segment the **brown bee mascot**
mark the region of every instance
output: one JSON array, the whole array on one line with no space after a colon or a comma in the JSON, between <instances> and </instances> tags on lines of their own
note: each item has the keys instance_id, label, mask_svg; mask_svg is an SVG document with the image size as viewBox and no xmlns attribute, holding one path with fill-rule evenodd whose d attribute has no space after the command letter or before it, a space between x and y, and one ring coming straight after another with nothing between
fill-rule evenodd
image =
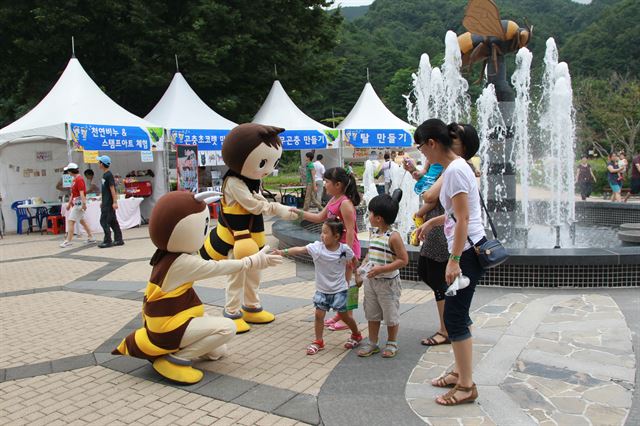
<instances>
[{"instance_id":1,"label":"brown bee mascot","mask_svg":"<svg viewBox=\"0 0 640 426\"><path fill-rule=\"evenodd\" d=\"M282 143L278 134L285 130L280 128L251 123L237 125L226 137L222 147L222 157L229 170L224 177L222 189L221 212L217 225L205 240L200 252L201 256L205 259L219 260L229 258L239 259L257 252L265 245L265 239L263 215L276 216L286 219L296 219L297 215L286 206L275 202L270 202L261 195L260 187L262 179L270 174L277 165L282 153ZM234 272L227 287L224 316L235 321L238 334L251 330L248 323L261 324L272 322L276 317L262 308L258 294L260 279L260 271L256 268Z\"/></svg>"},{"instance_id":2,"label":"brown bee mascot","mask_svg":"<svg viewBox=\"0 0 640 426\"><path fill-rule=\"evenodd\" d=\"M188 192L172 192L163 196L157 203L152 212L149 225L149 235L157 249L150 262L153 267L151 275L145 291L142 311L143 327L128 335L113 352L114 355L127 355L152 361L154 370L167 379L183 384L199 383L203 376L203 372L192 367L192 361L199 359L216 360L226 353L226 343L235 335L236 329L234 322L226 318L209 316L205 314L203 305L193 288L194 281L216 276L261 269L281 263L282 257L266 254L268 248L240 260L205 261L196 253L208 231L209 217L208 203L218 198L212 193L193 194Z\"/></svg>"}]
</instances>

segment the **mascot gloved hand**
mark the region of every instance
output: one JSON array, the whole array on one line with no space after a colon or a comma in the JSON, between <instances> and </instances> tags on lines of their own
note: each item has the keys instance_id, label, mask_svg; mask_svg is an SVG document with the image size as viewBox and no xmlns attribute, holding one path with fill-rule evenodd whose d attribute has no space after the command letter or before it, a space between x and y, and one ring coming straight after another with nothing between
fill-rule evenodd
<instances>
[{"instance_id":1,"label":"mascot gloved hand","mask_svg":"<svg viewBox=\"0 0 640 426\"><path fill-rule=\"evenodd\" d=\"M222 147L222 157L229 170L224 177L222 188L221 210L217 226L210 233L200 251L202 258L209 260L219 260L229 258L237 259L252 255L265 245L265 239L263 215L276 216L290 220L296 219L297 215L288 207L278 203L268 201L260 194L261 179L271 174L278 162L282 153L282 142L278 135L285 129L251 123L237 125L226 137ZM276 317L262 308L258 294L260 279L260 271L255 268L234 273L231 277L226 292L226 301L224 316L235 321L238 334L251 330L248 323L261 324L272 322Z\"/></svg>"},{"instance_id":2,"label":"mascot gloved hand","mask_svg":"<svg viewBox=\"0 0 640 426\"><path fill-rule=\"evenodd\" d=\"M153 267L145 292L142 312L143 326L125 338L111 354L118 355L127 355L152 361L154 369L165 378L181 384L191 384L199 382L203 376L203 372L192 367L193 361L199 359L216 360L226 353L226 344L236 333L235 323L228 318L206 316L204 307L193 288L194 281L211 277L268 267L282 261L282 257L261 252L240 260L205 261L195 253L200 248L202 239L207 235L209 222L209 211L207 204L217 198L211 193L194 194L187 192L171 192L160 198L152 212L149 224L149 235L157 249L150 262Z\"/></svg>"}]
</instances>

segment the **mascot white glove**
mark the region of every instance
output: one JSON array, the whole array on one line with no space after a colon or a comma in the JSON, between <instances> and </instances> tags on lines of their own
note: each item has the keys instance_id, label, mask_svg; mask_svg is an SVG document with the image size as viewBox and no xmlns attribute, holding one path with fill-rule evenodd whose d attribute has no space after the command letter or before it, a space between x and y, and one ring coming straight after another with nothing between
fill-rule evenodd
<instances>
[{"instance_id":1,"label":"mascot white glove","mask_svg":"<svg viewBox=\"0 0 640 426\"><path fill-rule=\"evenodd\" d=\"M257 253L253 255L246 257L242 259L245 264L248 268L252 268L263 269L281 264L283 260L282 256L273 254L266 253L271 249L267 244Z\"/></svg>"}]
</instances>

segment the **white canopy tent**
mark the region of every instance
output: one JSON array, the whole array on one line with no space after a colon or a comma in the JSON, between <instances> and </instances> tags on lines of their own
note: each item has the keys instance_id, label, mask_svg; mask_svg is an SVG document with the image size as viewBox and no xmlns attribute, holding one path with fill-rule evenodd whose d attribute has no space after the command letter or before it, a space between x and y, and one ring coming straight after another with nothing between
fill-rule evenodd
<instances>
[{"instance_id":1,"label":"white canopy tent","mask_svg":"<svg viewBox=\"0 0 640 426\"><path fill-rule=\"evenodd\" d=\"M299 109L287 94L279 80L275 80L266 99L253 119L253 123L283 127L286 131L281 135L284 150L301 150L302 158L307 151L315 150L323 154L325 166L331 167L339 164L340 160L338 149L339 143L338 139L339 131L314 120Z\"/></svg>"},{"instance_id":2,"label":"white canopy tent","mask_svg":"<svg viewBox=\"0 0 640 426\"><path fill-rule=\"evenodd\" d=\"M168 130L175 143L197 144L199 151L219 151L225 135L238 124L223 117L206 105L190 86L180 72L176 72L168 88L158 103L144 119L161 125ZM214 141L212 136L216 136Z\"/></svg>"},{"instance_id":3,"label":"white canopy tent","mask_svg":"<svg viewBox=\"0 0 640 426\"><path fill-rule=\"evenodd\" d=\"M198 149L198 165L203 166L224 166L221 156L221 146L226 135L230 130L238 125L234 122L223 117L208 106L194 91L180 72L176 72L168 88L160 100L145 119L161 125L166 129L166 133L172 142L178 144L196 145ZM175 169L169 171L172 175Z\"/></svg>"},{"instance_id":4,"label":"white canopy tent","mask_svg":"<svg viewBox=\"0 0 640 426\"><path fill-rule=\"evenodd\" d=\"M390 149L397 150L411 147L414 127L397 117L388 109L377 95L371 84L367 82L357 102L348 115L339 125L345 157L353 157L354 148L373 150ZM391 164L391 190L398 188L403 189L403 196L400 203L400 212L414 212L419 203L418 197L413 190L414 181L410 174L405 171L394 163ZM411 224L411 216L406 214L400 214L395 224L402 235L406 235ZM373 183L374 177L374 172L378 167L378 161L366 161L365 170L366 175L363 180ZM365 192L365 197L368 201L375 192L368 196Z\"/></svg>"},{"instance_id":5,"label":"white canopy tent","mask_svg":"<svg viewBox=\"0 0 640 426\"><path fill-rule=\"evenodd\" d=\"M130 169L149 168L150 163L142 163L140 154L131 150L151 149L155 141L149 135L148 128L157 126L128 112L103 93L85 71L77 59L72 57L51 91L30 111L19 119L0 130L0 191L3 197L2 209L9 230L15 227L15 214L10 208L11 202L31 197L40 197L46 200L56 200L58 195L55 186L60 178L60 170L70 160L82 165L83 153L72 150L71 141L87 136L88 125L94 125L96 129L117 128L136 129L136 140L130 140L129 151L114 151L115 139L105 142L105 149L99 153L111 155L113 161L112 172L124 176ZM155 151L153 169L156 177L154 181L154 193L165 193L163 157ZM150 210L153 204L152 199L150 203L142 203L143 215ZM99 182L100 172L95 170L97 177ZM126 145L122 134L122 146ZM75 136L71 125L77 130Z\"/></svg>"},{"instance_id":6,"label":"white canopy tent","mask_svg":"<svg viewBox=\"0 0 640 426\"><path fill-rule=\"evenodd\" d=\"M386 107L369 82L367 82L357 102L350 112L337 128L341 130L343 145L346 149L345 157L353 157L353 147L360 148L383 149L397 149L401 147L410 147L412 142L413 126L397 117Z\"/></svg>"}]
</instances>

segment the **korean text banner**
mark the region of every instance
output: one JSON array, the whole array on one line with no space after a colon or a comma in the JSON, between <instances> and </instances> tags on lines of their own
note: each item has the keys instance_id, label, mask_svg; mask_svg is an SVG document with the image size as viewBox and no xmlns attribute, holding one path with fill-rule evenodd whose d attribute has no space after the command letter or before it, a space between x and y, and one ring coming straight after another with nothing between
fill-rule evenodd
<instances>
[{"instance_id":1,"label":"korean text banner","mask_svg":"<svg viewBox=\"0 0 640 426\"><path fill-rule=\"evenodd\" d=\"M412 131L401 129L345 129L344 134L346 139L352 146L360 148L373 147L406 147L411 146L412 140Z\"/></svg>"},{"instance_id":2,"label":"korean text banner","mask_svg":"<svg viewBox=\"0 0 640 426\"><path fill-rule=\"evenodd\" d=\"M197 129L171 129L170 132L172 139L176 145L197 145L199 151L210 151L221 150L224 139L230 130Z\"/></svg>"},{"instance_id":3,"label":"korean text banner","mask_svg":"<svg viewBox=\"0 0 640 426\"><path fill-rule=\"evenodd\" d=\"M283 150L325 149L337 147L338 135L338 130L327 130L323 132L316 130L286 130L279 135L283 143Z\"/></svg>"},{"instance_id":4,"label":"korean text banner","mask_svg":"<svg viewBox=\"0 0 640 426\"><path fill-rule=\"evenodd\" d=\"M136 151L149 150L162 144L158 143L162 137L161 129L152 128L148 129L132 126L117 126L93 124L74 123L70 123L70 135L73 141L75 149L107 151Z\"/></svg>"}]
</instances>

